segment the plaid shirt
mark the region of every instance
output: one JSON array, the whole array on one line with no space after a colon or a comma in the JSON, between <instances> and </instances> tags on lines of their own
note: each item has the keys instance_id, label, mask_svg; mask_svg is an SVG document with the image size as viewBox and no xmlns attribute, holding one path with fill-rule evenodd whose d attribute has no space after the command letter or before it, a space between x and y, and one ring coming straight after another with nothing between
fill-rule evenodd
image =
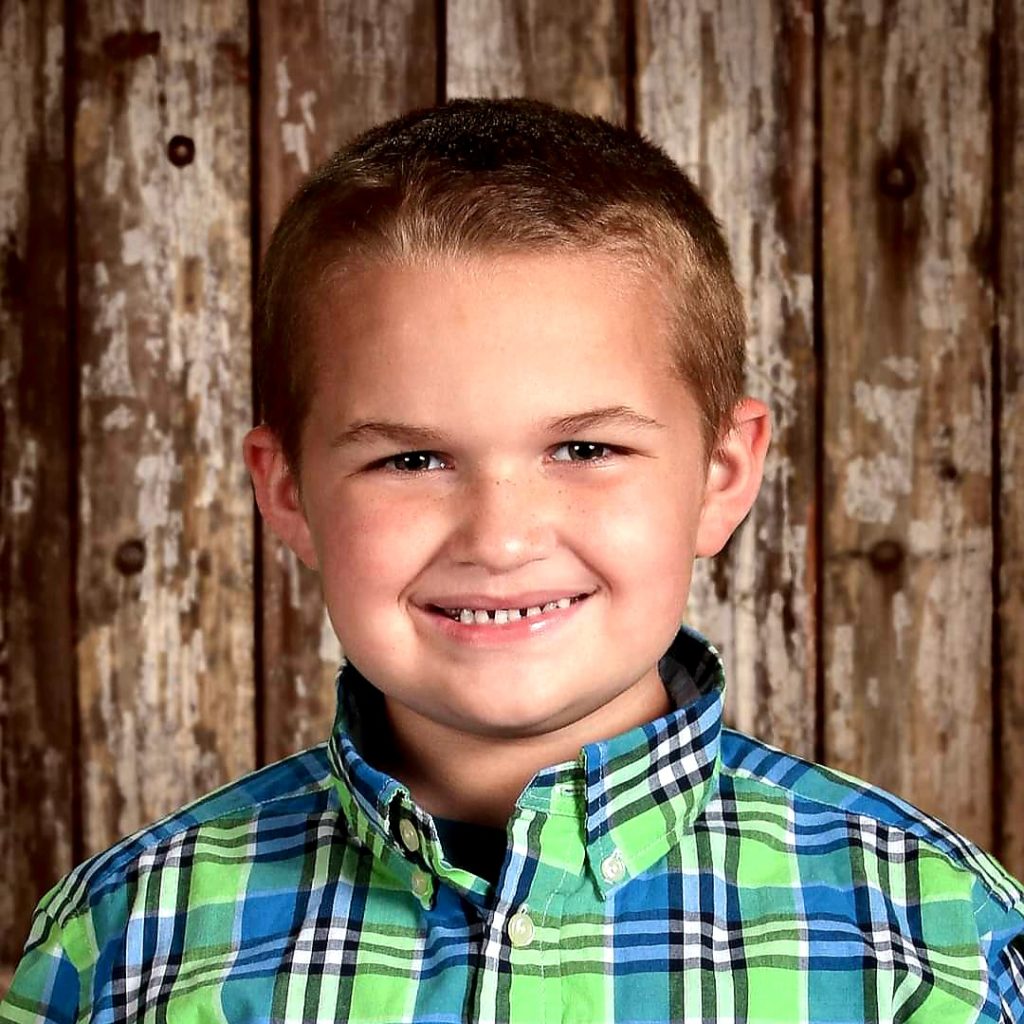
<instances>
[{"instance_id":1,"label":"plaid shirt","mask_svg":"<svg viewBox=\"0 0 1024 1024\"><path fill-rule=\"evenodd\" d=\"M848 1024L864 1022L1018 1022L1024 1019L1024 890L993 859L938 822L891 795L722 727L723 669L715 648L684 626L658 666L677 710L648 724L583 748L577 760L541 770L522 793L510 820L508 853L496 886L446 862L431 817L415 805L400 782L373 769L358 753L361 697L372 691L350 664L339 673L339 711L330 741L248 775L88 859L43 896L32 922L25 953L0 1012L3 1022L310 1022L314 1021L741 1022L748 1024Z\"/></svg>"}]
</instances>

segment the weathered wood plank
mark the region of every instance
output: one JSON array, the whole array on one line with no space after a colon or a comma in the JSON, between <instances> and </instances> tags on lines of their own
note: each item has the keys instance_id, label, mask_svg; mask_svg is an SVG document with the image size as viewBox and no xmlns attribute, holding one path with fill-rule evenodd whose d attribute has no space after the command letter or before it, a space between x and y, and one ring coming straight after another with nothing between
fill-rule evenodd
<instances>
[{"instance_id":1,"label":"weathered wood plank","mask_svg":"<svg viewBox=\"0 0 1024 1024\"><path fill-rule=\"evenodd\" d=\"M997 799L1001 799L1002 835L998 850L1008 868L1017 878L1024 878L1024 660L1024 438L1021 426L1024 421L1024 164L1024 7L1019 0L1000 0L1000 23L997 27L1000 51L999 107L1001 116L997 129L999 194L995 198L995 214L999 223L999 302L1001 409L999 428L1001 468L1000 515L1001 519L1000 606L999 691L1002 699L1001 772L996 788Z\"/></svg>"},{"instance_id":2,"label":"weathered wood plank","mask_svg":"<svg viewBox=\"0 0 1024 1024\"><path fill-rule=\"evenodd\" d=\"M124 834L254 767L252 525L247 475L239 452L251 419L250 376L249 90L247 4L242 0L185 0L177 4L145 4L138 0L103 0L80 8L78 105L74 129L78 237L81 469L80 475L79 646L85 853L103 848Z\"/></svg>"},{"instance_id":3,"label":"weathered wood plank","mask_svg":"<svg viewBox=\"0 0 1024 1024\"><path fill-rule=\"evenodd\" d=\"M64 102L64 4L54 1L33 4L17 3L0 5L0 360L0 435L2 446L2 498L0 507L0 959L12 963L20 956L34 904L72 865L74 855L72 779L74 692L72 645L72 566L69 521L70 434L69 354L66 342L66 236L67 230Z\"/></svg>"},{"instance_id":4,"label":"weathered wood plank","mask_svg":"<svg viewBox=\"0 0 1024 1024\"><path fill-rule=\"evenodd\" d=\"M816 433L812 266L813 72L813 21L811 0L783 0L751 5L722 0L680 4L665 0L645 0L637 4L637 127L664 147L691 175L723 224L750 320L747 390L770 405L774 432L761 493L750 514L720 556L696 563L687 618L723 649L729 681L728 717L734 725L798 754L813 758L815 751L815 444Z\"/></svg>"},{"instance_id":5,"label":"weathered wood plank","mask_svg":"<svg viewBox=\"0 0 1024 1024\"><path fill-rule=\"evenodd\" d=\"M612 0L572 0L556 4L522 3L511 0L447 0L447 93L448 97L523 95L596 114L620 123L626 119L626 30L623 5Z\"/></svg>"},{"instance_id":6,"label":"weathered wood plank","mask_svg":"<svg viewBox=\"0 0 1024 1024\"><path fill-rule=\"evenodd\" d=\"M903 795L987 847L992 845L991 754L992 686L991 331L994 318L988 252L991 171L988 55L993 11L989 0L937 4L921 0L889 5L830 0L824 14L823 84L824 310L826 341L825 611L826 761Z\"/></svg>"},{"instance_id":7,"label":"weathered wood plank","mask_svg":"<svg viewBox=\"0 0 1024 1024\"><path fill-rule=\"evenodd\" d=\"M436 29L434 0L330 0L314 5L292 0L260 7L260 227L264 247L287 200L310 171L357 132L411 109L432 104L436 94ZM263 717L267 724L260 763L271 762L328 738L335 708L334 677L343 654L326 614L317 577L267 530L262 530Z\"/></svg>"}]
</instances>

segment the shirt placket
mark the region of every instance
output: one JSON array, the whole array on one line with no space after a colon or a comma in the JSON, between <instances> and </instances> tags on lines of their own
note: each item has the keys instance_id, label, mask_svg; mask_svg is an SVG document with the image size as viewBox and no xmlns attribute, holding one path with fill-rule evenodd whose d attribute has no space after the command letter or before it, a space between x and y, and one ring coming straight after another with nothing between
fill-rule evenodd
<instances>
[{"instance_id":1,"label":"shirt placket","mask_svg":"<svg viewBox=\"0 0 1024 1024\"><path fill-rule=\"evenodd\" d=\"M566 892L580 885L584 862L577 787L562 783L533 785L522 795L511 820L512 848L485 919L486 926L472 983L475 1020L497 1024L537 1024L562 1020L563 991L561 939Z\"/></svg>"}]
</instances>

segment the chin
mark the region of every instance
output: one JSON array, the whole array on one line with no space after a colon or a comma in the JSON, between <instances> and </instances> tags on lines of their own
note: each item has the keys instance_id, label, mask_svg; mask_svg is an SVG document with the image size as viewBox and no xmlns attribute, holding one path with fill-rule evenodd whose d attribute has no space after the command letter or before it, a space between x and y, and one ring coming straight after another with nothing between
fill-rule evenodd
<instances>
[{"instance_id":1,"label":"chin","mask_svg":"<svg viewBox=\"0 0 1024 1024\"><path fill-rule=\"evenodd\" d=\"M488 708L474 709L464 708L456 712L448 723L461 731L495 739L525 739L543 736L572 726L587 714L586 710L575 711L562 705L545 708L534 701L528 706L502 707L491 704Z\"/></svg>"}]
</instances>

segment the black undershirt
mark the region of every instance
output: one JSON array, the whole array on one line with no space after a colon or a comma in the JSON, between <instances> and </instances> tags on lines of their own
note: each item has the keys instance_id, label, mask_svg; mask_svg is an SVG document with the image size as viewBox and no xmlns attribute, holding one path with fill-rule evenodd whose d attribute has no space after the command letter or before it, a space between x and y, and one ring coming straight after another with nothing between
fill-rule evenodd
<instances>
[{"instance_id":1,"label":"black undershirt","mask_svg":"<svg viewBox=\"0 0 1024 1024\"><path fill-rule=\"evenodd\" d=\"M496 884L506 855L507 837L505 829L479 825L434 816L434 822L438 832L445 858L451 865L470 871L492 884Z\"/></svg>"}]
</instances>

